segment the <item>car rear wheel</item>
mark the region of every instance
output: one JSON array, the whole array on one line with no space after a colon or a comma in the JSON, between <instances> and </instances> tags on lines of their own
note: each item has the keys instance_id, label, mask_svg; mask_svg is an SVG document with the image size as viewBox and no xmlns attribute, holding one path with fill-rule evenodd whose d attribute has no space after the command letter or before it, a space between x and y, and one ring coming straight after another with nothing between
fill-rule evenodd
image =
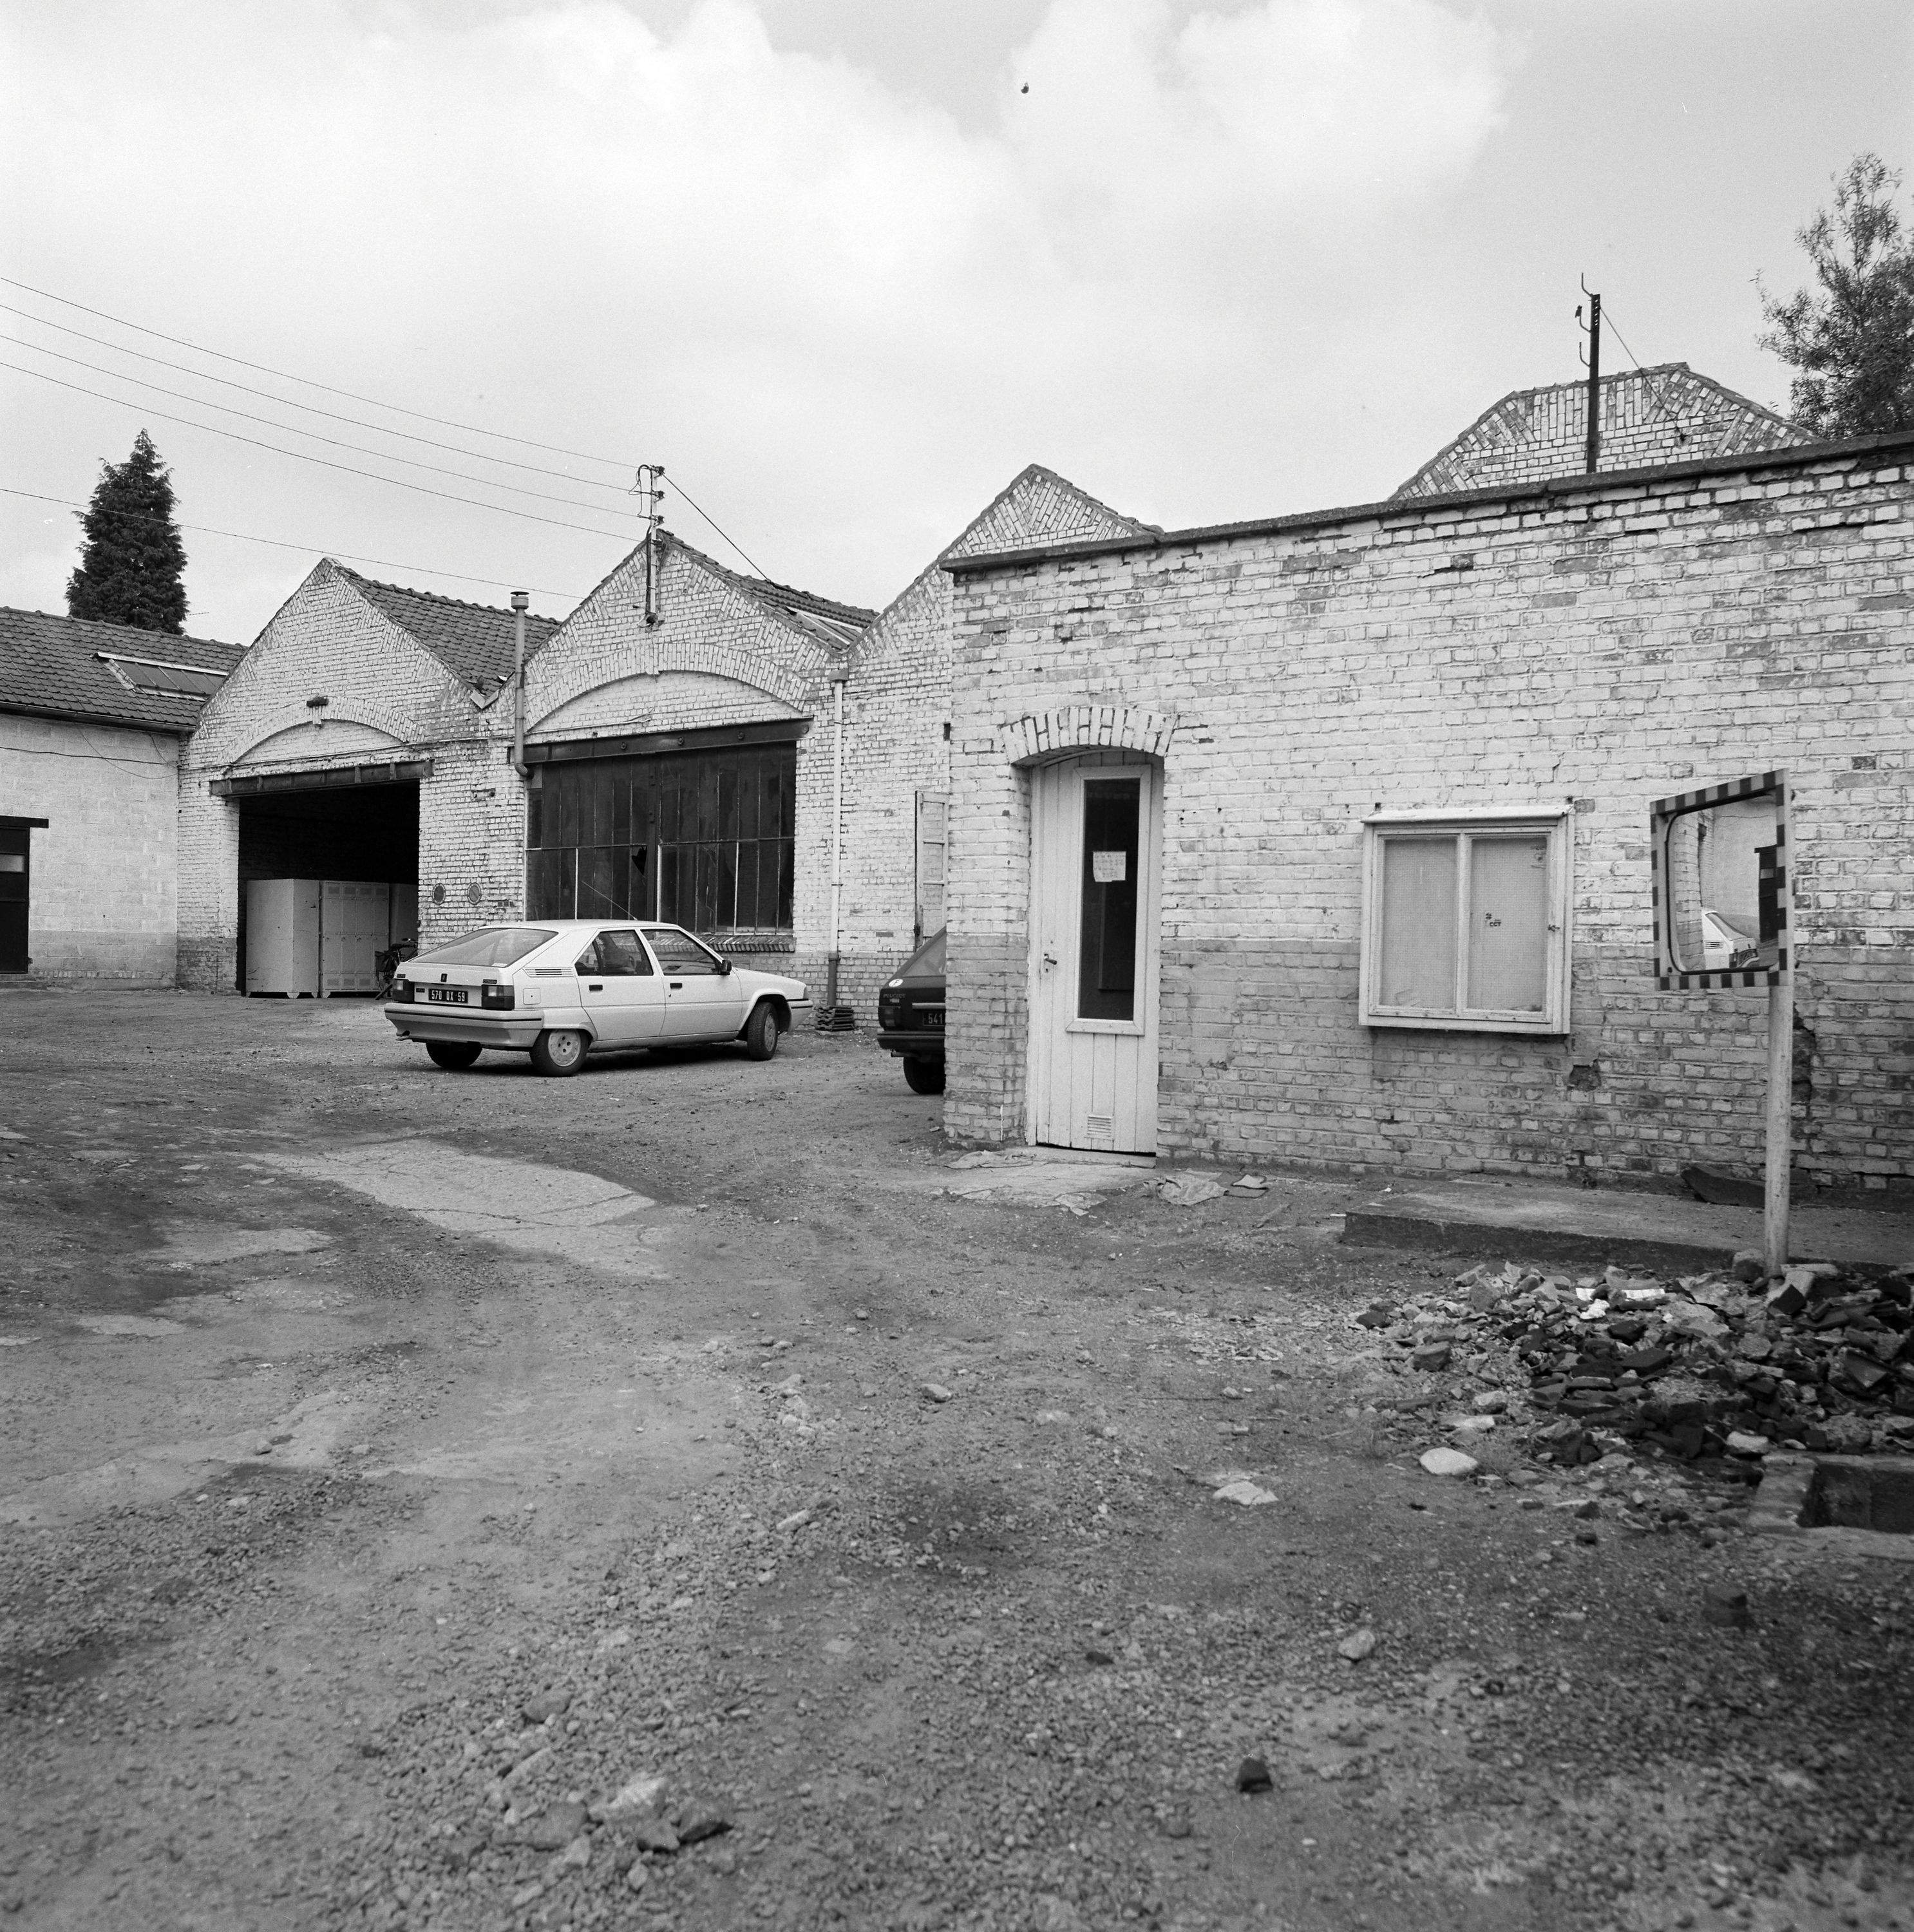
<instances>
[{"instance_id":1,"label":"car rear wheel","mask_svg":"<svg viewBox=\"0 0 1914 1932\"><path fill-rule=\"evenodd\" d=\"M434 1041L425 1043L428 1058L438 1066L450 1070L465 1070L475 1064L482 1049L478 1045L469 1042Z\"/></svg>"},{"instance_id":2,"label":"car rear wheel","mask_svg":"<svg viewBox=\"0 0 1914 1932\"><path fill-rule=\"evenodd\" d=\"M903 1070L907 1083L914 1093L927 1095L940 1094L945 1090L945 1067L944 1061L906 1055L903 1059Z\"/></svg>"},{"instance_id":3,"label":"car rear wheel","mask_svg":"<svg viewBox=\"0 0 1914 1932\"><path fill-rule=\"evenodd\" d=\"M754 1009L746 1025L744 1036L747 1056L755 1060L769 1060L776 1052L781 1030L775 1010L767 1001Z\"/></svg>"},{"instance_id":4,"label":"car rear wheel","mask_svg":"<svg viewBox=\"0 0 1914 1932\"><path fill-rule=\"evenodd\" d=\"M561 1077L576 1074L585 1060L588 1042L585 1033L573 1030L554 1030L542 1032L531 1048L530 1057L534 1069L544 1076Z\"/></svg>"}]
</instances>

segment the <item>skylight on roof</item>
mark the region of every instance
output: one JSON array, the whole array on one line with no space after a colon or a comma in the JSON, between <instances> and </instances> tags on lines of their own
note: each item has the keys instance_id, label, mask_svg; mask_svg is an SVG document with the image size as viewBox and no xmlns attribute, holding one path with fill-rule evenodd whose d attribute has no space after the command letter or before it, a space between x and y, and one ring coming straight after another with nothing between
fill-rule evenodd
<instances>
[{"instance_id":1,"label":"skylight on roof","mask_svg":"<svg viewBox=\"0 0 1914 1932\"><path fill-rule=\"evenodd\" d=\"M185 698L202 703L221 688L227 674L207 668L103 652L94 654L125 689L142 694Z\"/></svg>"}]
</instances>

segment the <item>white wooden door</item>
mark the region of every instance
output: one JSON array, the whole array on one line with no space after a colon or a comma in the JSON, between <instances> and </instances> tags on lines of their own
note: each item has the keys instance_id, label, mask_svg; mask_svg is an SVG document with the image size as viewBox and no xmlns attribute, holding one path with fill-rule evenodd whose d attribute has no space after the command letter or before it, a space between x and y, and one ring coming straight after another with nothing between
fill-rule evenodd
<instances>
[{"instance_id":1,"label":"white wooden door","mask_svg":"<svg viewBox=\"0 0 1914 1932\"><path fill-rule=\"evenodd\" d=\"M1160 788L1156 766L1104 753L1039 768L1033 779L1028 1131L1032 1142L1094 1150L1155 1153L1158 1056L1158 932Z\"/></svg>"}]
</instances>

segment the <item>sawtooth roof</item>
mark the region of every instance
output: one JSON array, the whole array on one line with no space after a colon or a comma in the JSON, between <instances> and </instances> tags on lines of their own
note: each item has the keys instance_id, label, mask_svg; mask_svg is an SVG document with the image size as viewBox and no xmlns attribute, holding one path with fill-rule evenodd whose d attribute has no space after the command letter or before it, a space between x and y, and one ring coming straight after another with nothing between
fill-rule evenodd
<instances>
[{"instance_id":1,"label":"sawtooth roof","mask_svg":"<svg viewBox=\"0 0 1914 1932\"><path fill-rule=\"evenodd\" d=\"M184 736L197 726L210 690L154 688L164 685L204 685L209 677L224 681L244 658L244 648L225 643L10 608L0 608L0 711L136 728Z\"/></svg>"},{"instance_id":2,"label":"sawtooth roof","mask_svg":"<svg viewBox=\"0 0 1914 1932\"><path fill-rule=\"evenodd\" d=\"M469 686L504 684L513 674L515 651L515 612L369 580L332 560L332 566L363 598ZM558 621L526 612L525 620L527 658L559 627Z\"/></svg>"}]
</instances>

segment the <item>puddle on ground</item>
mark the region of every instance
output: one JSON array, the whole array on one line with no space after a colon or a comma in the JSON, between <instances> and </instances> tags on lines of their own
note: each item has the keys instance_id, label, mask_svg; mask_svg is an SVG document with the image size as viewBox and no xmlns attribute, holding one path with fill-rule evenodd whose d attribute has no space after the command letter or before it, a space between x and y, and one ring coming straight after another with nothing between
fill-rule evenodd
<instances>
[{"instance_id":1,"label":"puddle on ground","mask_svg":"<svg viewBox=\"0 0 1914 1932\"><path fill-rule=\"evenodd\" d=\"M266 1156L272 1166L284 1172L352 1189L392 1208L410 1212L446 1232L487 1240L523 1252L550 1256L632 1278L658 1279L664 1270L639 1252L661 1231L640 1225L639 1218L658 1205L649 1198L590 1172L466 1153L429 1140L410 1138L341 1147L319 1153Z\"/></svg>"},{"instance_id":2,"label":"puddle on ground","mask_svg":"<svg viewBox=\"0 0 1914 1932\"><path fill-rule=\"evenodd\" d=\"M0 1498L0 1523L43 1526L76 1521L115 1507L160 1502L198 1485L221 1465L245 1464L262 1468L304 1468L325 1466L332 1461L339 1442L361 1414L363 1405L339 1390L327 1390L308 1396L287 1412L242 1432L170 1443L146 1444L101 1464L46 1478Z\"/></svg>"}]
</instances>

